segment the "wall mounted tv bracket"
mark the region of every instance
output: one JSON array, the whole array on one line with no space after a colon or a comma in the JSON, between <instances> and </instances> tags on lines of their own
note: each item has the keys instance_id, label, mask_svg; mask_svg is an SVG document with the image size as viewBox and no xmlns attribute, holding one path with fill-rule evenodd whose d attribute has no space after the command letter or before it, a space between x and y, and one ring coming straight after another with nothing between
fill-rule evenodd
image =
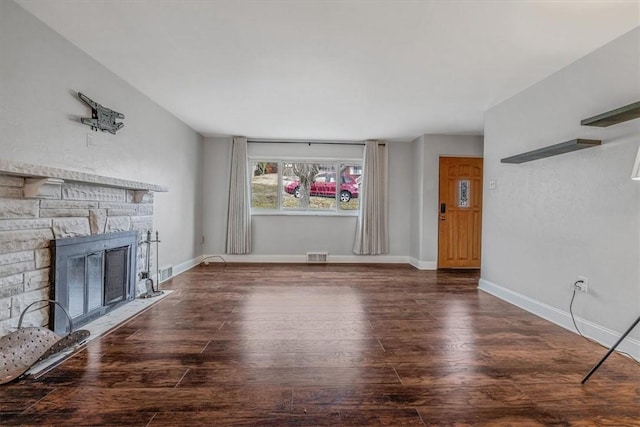
<instances>
[{"instance_id":1,"label":"wall mounted tv bracket","mask_svg":"<svg viewBox=\"0 0 640 427\"><path fill-rule=\"evenodd\" d=\"M89 126L94 130L100 130L104 132L108 132L115 135L117 131L125 125L121 122L116 122L116 119L124 119L125 117L123 114L104 107L92 100L82 93L78 92L78 97L89 106L92 108L92 118L81 118L82 123Z\"/></svg>"}]
</instances>

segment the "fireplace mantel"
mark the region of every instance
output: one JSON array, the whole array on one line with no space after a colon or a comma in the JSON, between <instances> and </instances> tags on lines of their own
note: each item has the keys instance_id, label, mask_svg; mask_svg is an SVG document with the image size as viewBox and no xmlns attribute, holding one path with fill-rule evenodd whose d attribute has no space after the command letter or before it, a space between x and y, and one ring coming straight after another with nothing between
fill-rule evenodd
<instances>
[{"instance_id":1,"label":"fireplace mantel","mask_svg":"<svg viewBox=\"0 0 640 427\"><path fill-rule=\"evenodd\" d=\"M145 193L152 192L167 192L168 188L163 186L136 181L127 180L58 168L24 163L10 160L0 159L0 174L26 178L25 187L26 197L46 197L47 188L53 186L58 186L67 181L74 182L92 184L108 187L120 188L134 191L137 197L142 197Z\"/></svg>"}]
</instances>

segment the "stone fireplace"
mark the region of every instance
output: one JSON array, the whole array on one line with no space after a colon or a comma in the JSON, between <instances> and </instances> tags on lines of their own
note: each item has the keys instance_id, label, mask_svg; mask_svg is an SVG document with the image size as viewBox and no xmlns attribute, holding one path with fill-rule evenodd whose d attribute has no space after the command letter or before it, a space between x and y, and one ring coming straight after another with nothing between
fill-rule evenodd
<instances>
[{"instance_id":1,"label":"stone fireplace","mask_svg":"<svg viewBox=\"0 0 640 427\"><path fill-rule=\"evenodd\" d=\"M33 301L56 298L56 292L52 285L56 275L54 265L59 248L56 242L104 241L113 242L112 236L126 234L134 243L130 245L117 244L100 252L90 248L86 258L70 261L78 266L84 264L84 269L66 271L65 283L71 280L76 288L82 288L82 297L72 297L74 313L79 314L81 300L83 314L91 319L133 298L145 288L138 274L145 269L146 245L139 245L146 237L146 232L153 229L153 193L168 191L165 187L156 185L0 159L0 337L13 330L23 309ZM51 318L48 306L25 316L25 324L48 325ZM79 277L83 275L98 275L103 274L102 280L107 288L99 292L89 285L79 285ZM126 271L129 282L125 284L117 276ZM121 266L112 274L107 271L106 266ZM120 265L133 255L129 267ZM101 295L102 307L97 309L98 295Z\"/></svg>"}]
</instances>

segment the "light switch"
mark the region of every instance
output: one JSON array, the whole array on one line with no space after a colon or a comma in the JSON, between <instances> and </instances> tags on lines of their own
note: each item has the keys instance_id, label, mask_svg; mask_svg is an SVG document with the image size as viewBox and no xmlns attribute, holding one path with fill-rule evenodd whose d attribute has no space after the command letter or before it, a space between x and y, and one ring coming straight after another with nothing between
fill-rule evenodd
<instances>
[{"instance_id":1,"label":"light switch","mask_svg":"<svg viewBox=\"0 0 640 427\"><path fill-rule=\"evenodd\" d=\"M492 190L496 189L497 182L495 178L494 180L493 178L489 180L489 189Z\"/></svg>"}]
</instances>

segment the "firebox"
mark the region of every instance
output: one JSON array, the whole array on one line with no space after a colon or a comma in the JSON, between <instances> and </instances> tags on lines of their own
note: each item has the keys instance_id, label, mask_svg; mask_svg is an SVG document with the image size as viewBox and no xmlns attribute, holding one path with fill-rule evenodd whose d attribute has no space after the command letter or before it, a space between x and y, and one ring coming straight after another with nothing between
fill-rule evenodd
<instances>
[{"instance_id":1,"label":"firebox","mask_svg":"<svg viewBox=\"0 0 640 427\"><path fill-rule=\"evenodd\" d=\"M79 327L101 316L135 298L135 279L136 265L137 231L126 231L88 236L55 239L52 244L52 298L64 306L73 320L74 327ZM56 333L63 334L68 332L67 318L57 306L50 317L50 326Z\"/></svg>"}]
</instances>

